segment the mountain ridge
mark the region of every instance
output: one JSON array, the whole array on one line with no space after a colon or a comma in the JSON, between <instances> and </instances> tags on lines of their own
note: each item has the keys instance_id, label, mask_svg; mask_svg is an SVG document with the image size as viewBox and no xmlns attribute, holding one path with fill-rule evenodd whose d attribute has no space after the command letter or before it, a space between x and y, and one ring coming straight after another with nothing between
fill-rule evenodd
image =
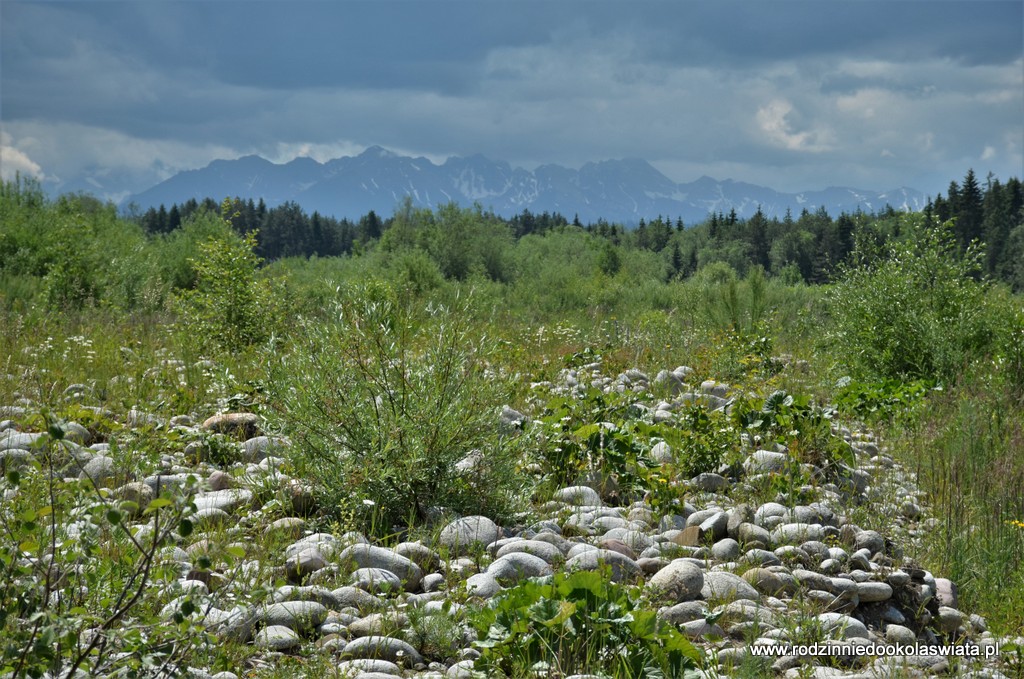
<instances>
[{"instance_id":1,"label":"mountain ridge","mask_svg":"<svg viewBox=\"0 0 1024 679\"><path fill-rule=\"evenodd\" d=\"M355 220L371 210L387 215L408 195L416 206L432 208L453 201L465 206L476 203L507 218L523 211L560 213L570 219L577 216L585 223L601 219L631 225L660 216L696 224L712 213L735 211L740 218L750 218L759 207L767 217L782 217L788 208L796 217L804 208L812 212L824 207L833 217L842 212L877 211L889 205L898 210L920 210L928 198L917 190L902 186L882 192L840 187L790 193L731 179L720 180L704 175L689 183L676 183L644 160L636 157L587 162L577 170L554 164L543 164L531 171L483 155L451 156L439 165L426 158L401 155L379 146L371 146L358 155L340 157L322 162L303 156L279 165L254 154L232 160L216 159L203 168L183 171L122 201L122 206L150 207L225 196L261 199L270 207L292 201L308 212Z\"/></svg>"}]
</instances>

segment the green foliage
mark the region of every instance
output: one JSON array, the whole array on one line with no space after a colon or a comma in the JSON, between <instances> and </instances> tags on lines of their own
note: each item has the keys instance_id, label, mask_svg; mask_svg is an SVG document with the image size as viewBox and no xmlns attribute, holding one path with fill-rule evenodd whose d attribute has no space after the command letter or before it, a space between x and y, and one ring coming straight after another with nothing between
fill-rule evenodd
<instances>
[{"instance_id":1,"label":"green foliage","mask_svg":"<svg viewBox=\"0 0 1024 679\"><path fill-rule=\"evenodd\" d=\"M885 379L867 383L854 381L847 377L843 377L837 383L838 390L834 399L835 405L842 411L853 415L865 421L896 417L910 412L922 405L929 391L935 387L934 382L923 380L904 381L893 379Z\"/></svg>"},{"instance_id":2,"label":"green foliage","mask_svg":"<svg viewBox=\"0 0 1024 679\"><path fill-rule=\"evenodd\" d=\"M538 672L548 676L589 673L628 678L653 677L698 677L701 653L673 625L658 620L656 612L641 603L639 588L614 584L605 572L582 571L539 579L530 579L496 596L471 621L480 639L474 644L481 654L473 668L487 676L535 676Z\"/></svg>"},{"instance_id":3,"label":"green foliage","mask_svg":"<svg viewBox=\"0 0 1024 679\"><path fill-rule=\"evenodd\" d=\"M1024 405L1011 390L977 382L930 396L927 408L920 409L915 420L890 430L889 437L897 454L910 462L939 521L935 528L924 533L917 558L927 567L945 574L958 585L962 609L981 609L993 629L1018 630L1024 628L1024 542L1024 460L1019 452L1024 449Z\"/></svg>"},{"instance_id":4,"label":"green foliage","mask_svg":"<svg viewBox=\"0 0 1024 679\"><path fill-rule=\"evenodd\" d=\"M638 472L643 449L631 428L626 425L629 420L630 403L624 396L615 392L607 393L592 386L579 396L555 396L547 402L537 420L541 442L538 452L552 485L559 486L573 484L585 472L597 472L605 477L614 476L620 485L635 487L639 479Z\"/></svg>"},{"instance_id":5,"label":"green foliage","mask_svg":"<svg viewBox=\"0 0 1024 679\"><path fill-rule=\"evenodd\" d=\"M980 266L980 252L971 246L960 259L957 245L948 227L924 227L916 217L905 217L904 228L912 231L911 239L895 247L884 260L864 259L865 253L854 253L862 257L855 266L849 268L830 296L832 323L828 338L832 350L849 368L853 377L860 379L935 379L947 382L991 350L994 327L986 297L989 285L975 278Z\"/></svg>"},{"instance_id":6,"label":"green foliage","mask_svg":"<svg viewBox=\"0 0 1024 679\"><path fill-rule=\"evenodd\" d=\"M488 369L496 347L487 337L474 338L468 325L470 314L465 305L456 311L435 307L423 318L399 302L394 290L379 283L351 289L337 307L336 321L307 326L297 351L279 356L269 381L281 419L298 438L292 463L306 478L317 479L325 513L354 514L383 523L385 530L423 519L442 506L454 511L506 516L520 492L516 442L501 433L495 408L510 397L510 382Z\"/></svg>"},{"instance_id":7,"label":"green foliage","mask_svg":"<svg viewBox=\"0 0 1024 679\"><path fill-rule=\"evenodd\" d=\"M4 182L0 197L0 279L0 296L5 304L38 302L53 310L75 310L94 307L111 307L119 309L154 308L162 301L161 285L143 235L138 227L118 219L113 205L105 205L88 196L65 196L54 202L45 200L37 186L31 183Z\"/></svg>"},{"instance_id":8,"label":"green foliage","mask_svg":"<svg viewBox=\"0 0 1024 679\"><path fill-rule=\"evenodd\" d=\"M89 480L65 482L59 472L68 457L63 423L44 414L46 433L34 444L34 454L18 469L9 468L0 485L5 498L0 514L0 674L18 676L74 676L77 669L86 671L90 676L109 676L116 671L131 676L150 675L175 664L202 634L183 619L167 625L152 611L150 586L156 582L171 583L177 576L175 570L159 563L158 550L169 543L173 533L187 531L191 504L185 495L159 497L144 507L127 500L119 502ZM149 519L147 530L130 532L126 524L130 515Z\"/></svg>"},{"instance_id":9,"label":"green foliage","mask_svg":"<svg viewBox=\"0 0 1024 679\"><path fill-rule=\"evenodd\" d=\"M258 269L261 259L253 252L256 242L254 233L241 237L235 235L228 222L224 222L219 233L200 245L198 257L192 261L196 276L196 289L182 291L177 295L184 326L199 339L199 343L209 342L230 349L238 349L264 341L270 337L276 322L274 297L268 281L259 278Z\"/></svg>"}]
</instances>

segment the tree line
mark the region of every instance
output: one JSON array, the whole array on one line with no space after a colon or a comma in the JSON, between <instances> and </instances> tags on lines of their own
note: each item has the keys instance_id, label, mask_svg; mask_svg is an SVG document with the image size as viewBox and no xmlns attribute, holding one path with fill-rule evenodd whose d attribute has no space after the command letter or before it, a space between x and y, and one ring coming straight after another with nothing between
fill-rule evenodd
<instances>
[{"instance_id":1,"label":"tree line","mask_svg":"<svg viewBox=\"0 0 1024 679\"><path fill-rule=\"evenodd\" d=\"M398 248L399 244L438 254L440 267L450 278L463 279L469 270L449 248L442 257L438 239L460 239L453 249L481 252L484 247L501 248L504 239L516 240L557 230L581 230L604 242L600 264L605 273L614 274L623 248L659 253L664 259L667 279L688 277L709 264L723 261L741 276L754 266L791 283L823 284L833 280L842 264L847 263L858 242L872 244L878 249L901 238L899 213L889 205L877 212L843 213L834 218L823 208L769 217L759 208L750 218L740 218L735 211L712 213L701 223L687 227L682 219L659 215L639 222L634 228L601 220L583 225L576 216L571 221L557 212L536 214L527 209L507 219L477 206L467 210L467 218L478 222L469 235L455 205L441 206L435 211L414 208L408 198L389 218L371 211L355 221L306 212L294 201L270 208L261 200L235 198L224 216L241 236L256 232L257 254L269 261L290 257L326 257L359 254L373 247ZM1024 210L1024 192L1018 177L1002 182L990 175L982 185L970 169L962 182L952 181L947 192L931 198L923 211L927 224L951 222L961 252L976 241L984 245L984 273L1024 290ZM150 234L171 234L198 211L221 212L222 205L210 198L148 209L135 220ZM488 276L501 280L496 263L501 253L492 253ZM463 233L433 233L440 224Z\"/></svg>"}]
</instances>

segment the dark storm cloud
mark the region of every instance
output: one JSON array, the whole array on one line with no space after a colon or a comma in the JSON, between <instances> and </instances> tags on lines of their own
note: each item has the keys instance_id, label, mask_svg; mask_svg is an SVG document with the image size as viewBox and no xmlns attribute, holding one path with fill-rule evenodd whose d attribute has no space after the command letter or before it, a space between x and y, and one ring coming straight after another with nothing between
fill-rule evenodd
<instances>
[{"instance_id":1,"label":"dark storm cloud","mask_svg":"<svg viewBox=\"0 0 1024 679\"><path fill-rule=\"evenodd\" d=\"M1022 5L1018 2L961 1L717 2L123 2L27 3L3 1L2 11L2 116L5 146L52 177L65 177L85 167L126 167L153 173L203 165L213 157L258 152L282 161L300 152L326 158L377 144L439 158L480 152L526 166L549 162L572 164L609 157L644 156L681 181L706 173L793 188L813 188L822 181L888 189L890 183L942 182L986 161L999 172L1020 174L1024 96L1022 81Z\"/></svg>"}]
</instances>

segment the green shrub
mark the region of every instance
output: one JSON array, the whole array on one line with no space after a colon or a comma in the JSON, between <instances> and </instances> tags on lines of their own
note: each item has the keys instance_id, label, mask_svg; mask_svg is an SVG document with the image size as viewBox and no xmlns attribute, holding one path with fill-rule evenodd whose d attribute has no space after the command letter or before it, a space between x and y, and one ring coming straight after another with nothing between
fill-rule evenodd
<instances>
[{"instance_id":1,"label":"green shrub","mask_svg":"<svg viewBox=\"0 0 1024 679\"><path fill-rule=\"evenodd\" d=\"M468 309L430 308L422 319L400 303L394 290L380 283L353 288L337 307L336 321L309 325L293 350L278 357L271 378L272 398L295 443L293 461L298 474L315 481L321 494L323 512L339 517L359 516L385 530L425 518L440 506L456 512L507 516L520 492L516 443L501 433L496 409L511 395L511 382L489 369L496 347L489 339L471 336Z\"/></svg>"},{"instance_id":2,"label":"green shrub","mask_svg":"<svg viewBox=\"0 0 1024 679\"><path fill-rule=\"evenodd\" d=\"M250 233L242 237L235 235L227 220L223 220L221 232L199 245L199 254L192 262L196 276L196 288L182 291L177 295L182 325L201 342L209 342L227 349L237 349L264 341L271 336L276 321L274 297L268 282L258 276L258 270L261 259L253 252L256 246L256 233Z\"/></svg>"},{"instance_id":3,"label":"green shrub","mask_svg":"<svg viewBox=\"0 0 1024 679\"><path fill-rule=\"evenodd\" d=\"M481 653L473 668L490 676L526 677L531 676L560 676L587 673L627 678L703 676L697 671L702 655L673 625L659 620L655 611L641 602L639 588L613 583L606 572L580 571L570 574L556 574L547 578L528 580L500 594L470 620L481 638L474 645Z\"/></svg>"},{"instance_id":4,"label":"green shrub","mask_svg":"<svg viewBox=\"0 0 1024 679\"><path fill-rule=\"evenodd\" d=\"M159 550L172 543L173 533L188 535L193 527L187 516L194 507L186 495L157 497L144 508L129 500L118 501L89 480L67 481L60 478L68 457L62 424L44 415L48 431L34 444L32 457L15 470L9 464L0 486L5 501L0 506L0 676L74 676L77 669L91 676L156 676L162 668L170 671L204 635L183 617L172 623L159 618L154 583L167 585L178 577L177 568L160 563ZM141 530L129 531L128 520L133 516L147 521Z\"/></svg>"},{"instance_id":5,"label":"green shrub","mask_svg":"<svg viewBox=\"0 0 1024 679\"><path fill-rule=\"evenodd\" d=\"M857 264L848 269L830 295L831 328L827 338L834 353L855 377L862 379L897 378L951 380L967 366L991 351L995 325L986 297L989 285L975 277L980 270L980 250L971 246L961 259L949 225L931 228L921 226L919 214L904 217L904 230L912 233L910 240L896 246L885 259L866 258L866 252L855 252Z\"/></svg>"}]
</instances>

